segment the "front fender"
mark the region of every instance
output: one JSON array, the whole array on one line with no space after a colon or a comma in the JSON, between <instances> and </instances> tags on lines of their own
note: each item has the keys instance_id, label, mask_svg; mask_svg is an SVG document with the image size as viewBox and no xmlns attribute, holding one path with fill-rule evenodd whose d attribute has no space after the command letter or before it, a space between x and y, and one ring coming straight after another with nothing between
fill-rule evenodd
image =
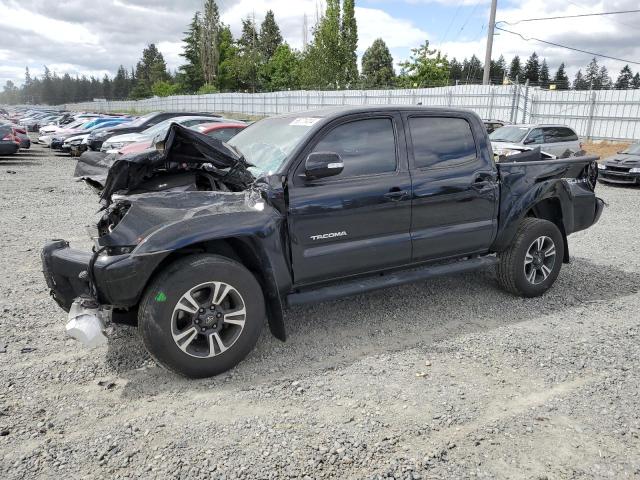
<instances>
[{"instance_id":1,"label":"front fender","mask_svg":"<svg viewBox=\"0 0 640 480\"><path fill-rule=\"evenodd\" d=\"M283 317L283 296L291 290L292 280L286 253L285 220L276 210L265 212L252 211L238 212L227 215L204 215L168 224L155 231L143 240L132 253L132 257L155 256L162 252L169 254L190 247L216 241L225 241L233 245L240 243L244 249L249 249L252 257L250 264L257 262L257 265L251 265L258 275L264 291L269 315L269 324L273 335L282 340L286 339Z\"/></svg>"}]
</instances>

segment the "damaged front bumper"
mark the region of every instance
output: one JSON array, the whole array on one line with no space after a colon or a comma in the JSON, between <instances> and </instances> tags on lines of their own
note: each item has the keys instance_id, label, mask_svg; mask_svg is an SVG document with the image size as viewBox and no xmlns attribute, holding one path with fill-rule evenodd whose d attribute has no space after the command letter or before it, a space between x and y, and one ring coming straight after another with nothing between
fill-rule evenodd
<instances>
[{"instance_id":1,"label":"damaged front bumper","mask_svg":"<svg viewBox=\"0 0 640 480\"><path fill-rule=\"evenodd\" d=\"M166 253L151 254L136 256L130 254L108 255L99 251L92 253L70 248L66 240L55 240L46 244L41 254L44 276L53 298L68 313L77 298L91 299L98 306L111 306L115 309L128 309L136 306L151 274L166 255Z\"/></svg>"}]
</instances>

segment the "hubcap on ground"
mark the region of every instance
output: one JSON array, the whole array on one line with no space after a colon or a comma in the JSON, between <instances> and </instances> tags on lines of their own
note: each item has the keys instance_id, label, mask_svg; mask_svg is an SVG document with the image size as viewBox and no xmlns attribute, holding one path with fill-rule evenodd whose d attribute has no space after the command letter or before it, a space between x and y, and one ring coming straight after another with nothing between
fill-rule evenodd
<instances>
[{"instance_id":1,"label":"hubcap on ground","mask_svg":"<svg viewBox=\"0 0 640 480\"><path fill-rule=\"evenodd\" d=\"M547 236L541 236L534 240L526 252L524 263L524 271L527 281L531 284L536 285L545 281L551 273L554 267L556 259L556 249L553 240Z\"/></svg>"},{"instance_id":2,"label":"hubcap on ground","mask_svg":"<svg viewBox=\"0 0 640 480\"><path fill-rule=\"evenodd\" d=\"M209 358L221 354L229 348L236 342L243 330L246 318L246 305L240 293L232 286L223 282L208 282L196 286L185 293L177 303L172 314L171 325L172 335L176 344L181 350L189 355L200 358Z\"/></svg>"}]
</instances>

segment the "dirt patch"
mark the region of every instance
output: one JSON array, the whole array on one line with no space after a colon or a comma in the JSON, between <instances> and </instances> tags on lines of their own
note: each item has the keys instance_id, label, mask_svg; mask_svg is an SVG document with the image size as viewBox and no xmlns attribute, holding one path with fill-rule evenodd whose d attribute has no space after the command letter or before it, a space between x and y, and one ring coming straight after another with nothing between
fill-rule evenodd
<instances>
[{"instance_id":1,"label":"dirt patch","mask_svg":"<svg viewBox=\"0 0 640 480\"><path fill-rule=\"evenodd\" d=\"M631 143L598 142L586 142L583 147L589 155L597 155L603 160L627 148Z\"/></svg>"}]
</instances>

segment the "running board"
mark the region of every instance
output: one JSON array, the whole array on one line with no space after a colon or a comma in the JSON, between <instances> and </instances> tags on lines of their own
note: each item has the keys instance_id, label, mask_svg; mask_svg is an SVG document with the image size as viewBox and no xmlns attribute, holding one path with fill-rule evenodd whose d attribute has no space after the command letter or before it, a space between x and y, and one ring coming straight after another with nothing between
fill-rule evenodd
<instances>
[{"instance_id":1,"label":"running board","mask_svg":"<svg viewBox=\"0 0 640 480\"><path fill-rule=\"evenodd\" d=\"M286 299L289 306L326 301L390 287L446 275L463 273L495 265L498 261L495 256L483 256L450 263L423 267L419 268L343 282L338 284L321 287L301 292L289 294Z\"/></svg>"}]
</instances>

